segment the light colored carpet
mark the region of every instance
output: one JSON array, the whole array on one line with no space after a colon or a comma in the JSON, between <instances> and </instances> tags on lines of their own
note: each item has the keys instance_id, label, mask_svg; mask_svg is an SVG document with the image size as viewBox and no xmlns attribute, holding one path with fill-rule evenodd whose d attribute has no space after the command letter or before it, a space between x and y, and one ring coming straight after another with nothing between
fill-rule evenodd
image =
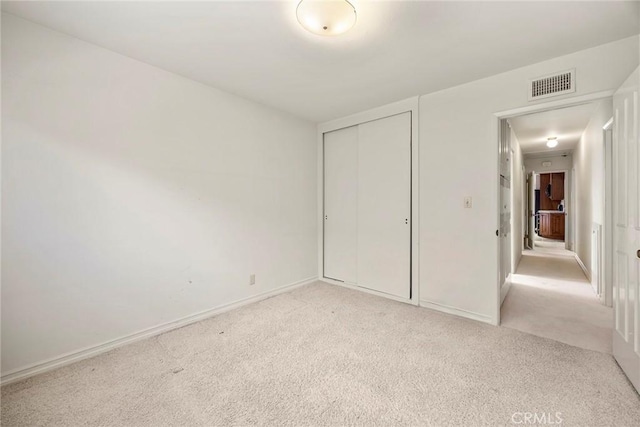
<instances>
[{"instance_id":1,"label":"light colored carpet","mask_svg":"<svg viewBox=\"0 0 640 427\"><path fill-rule=\"evenodd\" d=\"M140 342L82 362L2 388L2 426L47 425L154 426L233 425L424 425L439 426L512 425L512 414L519 412L560 414L564 426L636 426L640 416L640 400L610 355L582 349L517 331L463 319L331 285L316 283L166 334Z\"/></svg>"},{"instance_id":2,"label":"light colored carpet","mask_svg":"<svg viewBox=\"0 0 640 427\"><path fill-rule=\"evenodd\" d=\"M613 314L612 309L601 304L591 286L571 252L560 254L528 250L523 252L523 256L516 273L512 275L512 286L501 308L501 325L507 327L584 348L608 353L612 352L612 336Z\"/></svg>"},{"instance_id":3,"label":"light colored carpet","mask_svg":"<svg viewBox=\"0 0 640 427\"><path fill-rule=\"evenodd\" d=\"M574 253L565 249L565 241L538 240L534 242L534 250L539 253L553 254L560 255L570 256L574 257Z\"/></svg>"}]
</instances>

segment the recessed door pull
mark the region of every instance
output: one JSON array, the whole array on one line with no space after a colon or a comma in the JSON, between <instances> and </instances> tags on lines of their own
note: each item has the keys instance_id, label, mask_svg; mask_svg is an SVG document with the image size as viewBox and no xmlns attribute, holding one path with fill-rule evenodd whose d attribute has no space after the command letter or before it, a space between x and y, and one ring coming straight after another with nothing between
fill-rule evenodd
<instances>
[{"instance_id":1,"label":"recessed door pull","mask_svg":"<svg viewBox=\"0 0 640 427\"><path fill-rule=\"evenodd\" d=\"M640 249L638 250L637 251L637 257L640 258Z\"/></svg>"}]
</instances>

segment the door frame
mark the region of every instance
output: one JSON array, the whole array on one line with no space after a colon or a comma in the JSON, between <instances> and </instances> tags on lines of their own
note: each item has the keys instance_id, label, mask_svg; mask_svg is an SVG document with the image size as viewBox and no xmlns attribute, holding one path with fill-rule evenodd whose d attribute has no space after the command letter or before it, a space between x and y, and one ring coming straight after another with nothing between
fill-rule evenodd
<instances>
[{"instance_id":1,"label":"door frame","mask_svg":"<svg viewBox=\"0 0 640 427\"><path fill-rule=\"evenodd\" d=\"M514 168L512 142L511 136L512 128L508 119L500 120L499 155L499 164L498 168L500 188L499 196L499 216L500 220L496 236L498 236L499 255L500 259L498 263L499 271L498 281L500 284L500 304L502 304L509 291L511 284L511 274L514 272L512 263L513 255L513 203L514 197L513 172ZM505 188L502 184L503 180L508 182L509 206L509 213L508 217L509 225L509 230L506 235L502 233L503 227L503 209L507 208L503 198L505 195ZM501 163L504 159L500 153L501 149L507 151L506 160L506 164ZM508 180L501 174L508 168ZM505 245L509 248L509 253L504 253L503 249ZM505 139L508 140L508 145L503 145ZM506 261L507 265L503 265Z\"/></svg>"},{"instance_id":2,"label":"door frame","mask_svg":"<svg viewBox=\"0 0 640 427\"><path fill-rule=\"evenodd\" d=\"M521 170L522 184L522 188L521 188L523 196L522 202L524 211L522 227L522 238L521 245L523 250L527 247L525 238L529 226L528 219L528 205L529 201L523 197L529 197L528 192L528 177L526 172L526 168L524 164L524 160L521 152L520 157L522 160ZM517 270L517 264L516 267Z\"/></svg>"},{"instance_id":3,"label":"door frame","mask_svg":"<svg viewBox=\"0 0 640 427\"><path fill-rule=\"evenodd\" d=\"M564 208L565 218L565 236L564 241L566 250L571 250L571 244L568 236L573 235L574 220L568 216L573 213L574 207L574 192L572 187L574 180L574 174L572 170L562 169L552 170L542 172L533 170L532 173L539 175L541 174L564 173L564 184L565 204ZM570 199L567 202L566 194L569 194ZM566 227L568 223L570 227ZM549 157L555 157L554 155Z\"/></svg>"},{"instance_id":4,"label":"door frame","mask_svg":"<svg viewBox=\"0 0 640 427\"><path fill-rule=\"evenodd\" d=\"M600 282L603 289L601 301L605 306L613 307L613 295L612 291L613 277L613 204L613 127L614 119L612 116L603 127L604 159L604 189L603 199L604 207L604 214L602 244L601 252L602 268L600 274Z\"/></svg>"},{"instance_id":5,"label":"door frame","mask_svg":"<svg viewBox=\"0 0 640 427\"><path fill-rule=\"evenodd\" d=\"M420 228L419 223L419 118L418 113L419 97L417 96L359 113L318 124L317 131L317 190L318 266L318 280L399 301L419 306L419 232ZM324 137L325 133L400 114L411 112L411 161L410 236L410 299L399 297L334 280L324 277Z\"/></svg>"},{"instance_id":6,"label":"door frame","mask_svg":"<svg viewBox=\"0 0 640 427\"><path fill-rule=\"evenodd\" d=\"M535 232L535 221L533 212L534 212L535 206L533 206L534 209L528 209L535 204L534 198L535 176L535 172L526 173L526 168L523 164L523 168L525 176L525 186L524 193L525 197L524 201L525 207L525 218L526 232L523 234L528 238L524 246L527 249L533 249L533 235ZM523 162L524 164L524 155L523 158Z\"/></svg>"},{"instance_id":7,"label":"door frame","mask_svg":"<svg viewBox=\"0 0 640 427\"><path fill-rule=\"evenodd\" d=\"M605 99L612 98L615 90L608 90L580 96L570 96L553 101L536 103L536 104L509 110L501 111L494 113L492 117L494 124L492 127L493 131L493 135L495 159L495 170L494 193L497 197L495 201L495 227L498 231L500 227L500 193L501 191L499 178L500 174L500 120L507 119L523 115L553 110L558 108L574 106ZM501 292L500 273L502 255L500 245L501 244L497 244L496 252L494 307L493 324L500 325Z\"/></svg>"}]
</instances>

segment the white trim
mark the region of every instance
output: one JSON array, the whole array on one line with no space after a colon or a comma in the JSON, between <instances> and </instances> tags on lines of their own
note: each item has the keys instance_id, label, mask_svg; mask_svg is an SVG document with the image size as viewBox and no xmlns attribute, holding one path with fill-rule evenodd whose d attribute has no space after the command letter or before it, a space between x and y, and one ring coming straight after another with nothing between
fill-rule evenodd
<instances>
[{"instance_id":1,"label":"white trim","mask_svg":"<svg viewBox=\"0 0 640 427\"><path fill-rule=\"evenodd\" d=\"M0 383L4 385L12 383L71 364L144 339L165 333L214 316L294 289L317 281L317 277L311 277L275 289L242 299L165 323L122 337L97 345L88 347L14 370L2 375Z\"/></svg>"},{"instance_id":2,"label":"white trim","mask_svg":"<svg viewBox=\"0 0 640 427\"><path fill-rule=\"evenodd\" d=\"M419 113L419 97L416 97L411 100L411 157L411 250L411 283L412 299L415 303L415 305L419 305L420 289L420 258L419 254L420 246L420 181L419 148L420 144L419 135L419 124L420 120Z\"/></svg>"},{"instance_id":3,"label":"white trim","mask_svg":"<svg viewBox=\"0 0 640 427\"><path fill-rule=\"evenodd\" d=\"M497 196L496 205L496 224L495 222L497 240L496 251L496 273L497 290L495 297L496 306L493 307L494 315L491 323L500 325L501 293L503 285L501 278L502 266L503 259L502 254L502 244L501 246L499 231L501 227L502 199L502 191L500 178L502 165L501 162L501 140L502 136L501 123L502 117L494 114L494 122L495 126L492 127L492 140L497 144L495 147L495 158L496 162L494 166L497 173L493 175L495 179L493 183Z\"/></svg>"},{"instance_id":4,"label":"white trim","mask_svg":"<svg viewBox=\"0 0 640 427\"><path fill-rule=\"evenodd\" d=\"M567 107L591 102L611 97L613 96L614 92L613 90L607 90L580 96L573 96L549 102L543 102L536 104L503 111L495 113L494 115L499 118L510 118L531 113L537 113L556 109L562 107Z\"/></svg>"},{"instance_id":5,"label":"white trim","mask_svg":"<svg viewBox=\"0 0 640 427\"><path fill-rule=\"evenodd\" d=\"M318 129L317 136L317 258L318 256L317 276L320 280L324 275L324 136L323 132Z\"/></svg>"},{"instance_id":6,"label":"white trim","mask_svg":"<svg viewBox=\"0 0 640 427\"><path fill-rule=\"evenodd\" d=\"M318 133L320 136L324 133L372 121L410 111L417 110L420 98L416 96L365 111L318 124Z\"/></svg>"},{"instance_id":7,"label":"white trim","mask_svg":"<svg viewBox=\"0 0 640 427\"><path fill-rule=\"evenodd\" d=\"M604 210L604 218L602 244L602 284L601 288L604 290L602 294L604 298L603 304L609 307L613 306L613 294L612 290L613 276L613 195L612 187L613 179L613 125L614 119L612 116L607 123L603 126L603 134L604 154L603 158L604 176L604 192L603 196ZM606 135L609 135L609 140Z\"/></svg>"},{"instance_id":8,"label":"white trim","mask_svg":"<svg viewBox=\"0 0 640 427\"><path fill-rule=\"evenodd\" d=\"M322 280L333 284L340 285L413 304L418 306L420 289L419 272L419 265L420 261L419 252L420 229L419 216L419 133L419 97L417 96L344 117L318 124L317 131L317 138L318 168L317 172L318 182L317 187L318 255L318 277ZM398 299L387 294L370 291L365 288L350 285L324 277L323 267L324 263L324 173L323 134L332 131L403 113L411 111L411 241L411 299Z\"/></svg>"},{"instance_id":9,"label":"white trim","mask_svg":"<svg viewBox=\"0 0 640 427\"><path fill-rule=\"evenodd\" d=\"M565 240L569 241L568 249L572 252L577 250L576 244L577 240L577 210L576 208L578 203L577 198L578 187L576 179L577 175L574 165L573 153L572 155L572 165L570 175L569 204L568 203L570 215L567 220L570 226L565 228ZM565 212L567 212L567 203L565 204ZM565 202L566 202L566 193L565 194Z\"/></svg>"},{"instance_id":10,"label":"white trim","mask_svg":"<svg viewBox=\"0 0 640 427\"><path fill-rule=\"evenodd\" d=\"M591 285L597 297L598 297L602 304L604 304L604 294L605 294L603 274L604 267L603 248L604 226L596 222L592 222L592 233L591 258L592 266ZM595 245L592 243L595 238ZM594 257L594 252L595 254L595 260Z\"/></svg>"},{"instance_id":11,"label":"white trim","mask_svg":"<svg viewBox=\"0 0 640 427\"><path fill-rule=\"evenodd\" d=\"M339 281L324 277L318 279L319 281L333 285L347 288L389 299L396 301L414 305L419 306L418 301L412 301L411 299L400 297L382 292L366 288L353 284Z\"/></svg>"},{"instance_id":12,"label":"white trim","mask_svg":"<svg viewBox=\"0 0 640 427\"><path fill-rule=\"evenodd\" d=\"M512 285L512 281L511 280L507 280L505 283L505 285L501 287L501 307Z\"/></svg>"},{"instance_id":13,"label":"white trim","mask_svg":"<svg viewBox=\"0 0 640 427\"><path fill-rule=\"evenodd\" d=\"M586 267L580 258L577 253L574 253L574 256L577 262L581 268L583 272L591 284L592 279L591 276L591 274Z\"/></svg>"},{"instance_id":14,"label":"white trim","mask_svg":"<svg viewBox=\"0 0 640 427\"><path fill-rule=\"evenodd\" d=\"M486 323L496 325L495 319L493 319L489 316L482 314L453 307L446 305L423 300L420 301L420 306L426 308L445 313Z\"/></svg>"},{"instance_id":15,"label":"white trim","mask_svg":"<svg viewBox=\"0 0 640 427\"><path fill-rule=\"evenodd\" d=\"M541 172L531 171L535 174L543 174L564 173L564 198L565 202L563 211L565 215L565 236L564 241L566 250L573 251L573 246L571 242L573 238L573 233L574 221L572 221L574 209L573 202L575 201L572 189L575 176L575 168L571 170L553 170ZM533 243L536 240L534 235ZM553 158L557 156L549 156ZM566 198L568 194L570 198Z\"/></svg>"}]
</instances>

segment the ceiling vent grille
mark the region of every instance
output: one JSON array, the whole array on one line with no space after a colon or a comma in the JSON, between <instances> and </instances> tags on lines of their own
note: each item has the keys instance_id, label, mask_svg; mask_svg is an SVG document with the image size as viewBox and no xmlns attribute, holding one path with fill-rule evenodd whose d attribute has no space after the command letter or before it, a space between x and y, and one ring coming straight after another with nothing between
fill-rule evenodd
<instances>
[{"instance_id":1,"label":"ceiling vent grille","mask_svg":"<svg viewBox=\"0 0 640 427\"><path fill-rule=\"evenodd\" d=\"M562 72L529 80L528 97L529 101L575 92L575 69Z\"/></svg>"}]
</instances>

